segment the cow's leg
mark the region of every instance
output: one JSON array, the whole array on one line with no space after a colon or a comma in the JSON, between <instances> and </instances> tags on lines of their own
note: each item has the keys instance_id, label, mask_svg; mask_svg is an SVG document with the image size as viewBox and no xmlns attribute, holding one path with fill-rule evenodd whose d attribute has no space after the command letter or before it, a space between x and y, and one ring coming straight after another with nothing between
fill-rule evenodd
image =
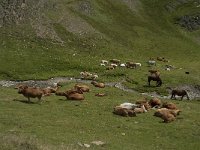
<instances>
[{"instance_id":1,"label":"cow's leg","mask_svg":"<svg viewBox=\"0 0 200 150\"><path fill-rule=\"evenodd\" d=\"M176 94L173 94L173 97L176 101Z\"/></svg>"},{"instance_id":2,"label":"cow's leg","mask_svg":"<svg viewBox=\"0 0 200 150\"><path fill-rule=\"evenodd\" d=\"M30 97L28 97L28 103L30 103Z\"/></svg>"},{"instance_id":3,"label":"cow's leg","mask_svg":"<svg viewBox=\"0 0 200 150\"><path fill-rule=\"evenodd\" d=\"M159 82L157 80L156 84L157 88L159 86Z\"/></svg>"},{"instance_id":4,"label":"cow's leg","mask_svg":"<svg viewBox=\"0 0 200 150\"><path fill-rule=\"evenodd\" d=\"M42 103L41 97L38 97L38 103Z\"/></svg>"},{"instance_id":5,"label":"cow's leg","mask_svg":"<svg viewBox=\"0 0 200 150\"><path fill-rule=\"evenodd\" d=\"M187 98L187 100L190 100L188 94L186 94Z\"/></svg>"},{"instance_id":6,"label":"cow's leg","mask_svg":"<svg viewBox=\"0 0 200 150\"><path fill-rule=\"evenodd\" d=\"M186 95L182 95L181 100L183 100L183 97Z\"/></svg>"},{"instance_id":7,"label":"cow's leg","mask_svg":"<svg viewBox=\"0 0 200 150\"><path fill-rule=\"evenodd\" d=\"M174 95L172 93L171 98L172 100L174 96Z\"/></svg>"}]
</instances>

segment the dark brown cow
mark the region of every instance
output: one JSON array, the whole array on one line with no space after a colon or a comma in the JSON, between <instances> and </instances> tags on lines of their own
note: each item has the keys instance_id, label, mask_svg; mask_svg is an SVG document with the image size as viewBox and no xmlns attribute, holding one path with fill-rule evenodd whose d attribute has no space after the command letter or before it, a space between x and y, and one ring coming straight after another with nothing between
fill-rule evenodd
<instances>
[{"instance_id":1,"label":"dark brown cow","mask_svg":"<svg viewBox=\"0 0 200 150\"><path fill-rule=\"evenodd\" d=\"M173 90L172 91L171 99L174 99L172 98L176 99L175 95L176 96L177 95L178 96L182 96L181 99L182 100L185 95L189 101L189 97L186 91L187 90L183 90L175 89Z\"/></svg>"},{"instance_id":2,"label":"dark brown cow","mask_svg":"<svg viewBox=\"0 0 200 150\"><path fill-rule=\"evenodd\" d=\"M148 76L148 83L150 87L150 82L152 81L156 81L157 83L156 87L157 85L157 87L162 85L162 81L160 77L156 75L152 75Z\"/></svg>"}]
</instances>

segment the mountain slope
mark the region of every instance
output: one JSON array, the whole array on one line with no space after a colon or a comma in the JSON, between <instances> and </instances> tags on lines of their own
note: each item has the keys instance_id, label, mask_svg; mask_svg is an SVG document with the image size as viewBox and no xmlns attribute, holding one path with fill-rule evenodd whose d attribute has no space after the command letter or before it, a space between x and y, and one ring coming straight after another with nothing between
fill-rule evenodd
<instances>
[{"instance_id":1,"label":"mountain slope","mask_svg":"<svg viewBox=\"0 0 200 150\"><path fill-rule=\"evenodd\" d=\"M2 12L0 18L0 44L0 49L1 53L0 60L0 77L3 79L39 79L48 78L54 76L78 76L80 71L86 70L99 73L104 81L114 77L126 77L137 76L138 80L144 83L146 82L145 74L149 68L145 66L146 61L151 57L155 57L159 56L169 58L170 64L180 68L184 68L184 70L178 70L173 73L165 73L166 80L170 83L180 83L187 78L187 82L193 83L200 81L198 76L199 72L196 68L199 68L199 47L200 31L198 27L193 31L189 31L175 22L179 18L186 15L193 15L199 12L199 6L200 2L196 0L151 0L103 0L38 0L34 1L18 0L10 1L2 0L0 3L0 12ZM105 72L105 69L99 66L100 59L117 58L125 62L130 61L141 62L144 66L141 71L134 72L131 70L123 70L119 69L112 72ZM189 79L185 76L184 71L188 71L192 72ZM157 68L163 70L163 64L160 64ZM171 79L169 76L176 76L178 80Z\"/></svg>"}]
</instances>

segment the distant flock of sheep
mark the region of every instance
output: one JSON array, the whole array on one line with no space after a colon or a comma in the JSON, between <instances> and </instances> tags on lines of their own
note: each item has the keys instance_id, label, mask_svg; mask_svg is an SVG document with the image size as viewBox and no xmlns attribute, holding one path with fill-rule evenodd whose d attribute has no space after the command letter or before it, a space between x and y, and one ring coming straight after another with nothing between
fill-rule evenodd
<instances>
[{"instance_id":1,"label":"distant flock of sheep","mask_svg":"<svg viewBox=\"0 0 200 150\"><path fill-rule=\"evenodd\" d=\"M101 60L100 65L101 66L105 66L106 68L106 70L112 70L116 68L117 67L125 67L133 69L136 69L137 67L141 67L141 63L130 62L122 63L121 64L121 60L115 59L111 59L110 61L106 60Z\"/></svg>"},{"instance_id":2,"label":"distant flock of sheep","mask_svg":"<svg viewBox=\"0 0 200 150\"><path fill-rule=\"evenodd\" d=\"M132 69L134 69L138 68L142 66L142 64L138 62L129 61L125 63L121 62L121 60L117 59L110 59L112 60L107 61L109 60L101 60L100 65L101 66L105 66L106 68L106 70L112 70L116 68L117 67L124 67ZM148 65L151 66L156 66L156 60L159 61L165 62L169 62L169 60L163 57L157 57L156 59L154 58L149 58L149 60L147 62ZM175 67L171 65L165 65L165 70L170 71L171 69L175 69Z\"/></svg>"}]
</instances>

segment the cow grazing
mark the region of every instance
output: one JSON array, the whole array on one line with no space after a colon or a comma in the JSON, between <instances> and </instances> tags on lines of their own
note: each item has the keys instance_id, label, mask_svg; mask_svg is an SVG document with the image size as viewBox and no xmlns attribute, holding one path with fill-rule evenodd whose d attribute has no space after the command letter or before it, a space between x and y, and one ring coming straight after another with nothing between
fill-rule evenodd
<instances>
[{"instance_id":1,"label":"cow grazing","mask_svg":"<svg viewBox=\"0 0 200 150\"><path fill-rule=\"evenodd\" d=\"M156 86L158 87L162 85L162 81L160 77L156 75L149 75L148 78L148 84L150 87L150 82L152 81L156 81L157 82Z\"/></svg>"},{"instance_id":2,"label":"cow grazing","mask_svg":"<svg viewBox=\"0 0 200 150\"><path fill-rule=\"evenodd\" d=\"M176 99L176 95L179 96L181 96L181 101L185 95L189 101L189 97L188 94L186 90L174 89L173 91L172 89L171 95L171 99L174 99L172 98Z\"/></svg>"},{"instance_id":3,"label":"cow grazing","mask_svg":"<svg viewBox=\"0 0 200 150\"><path fill-rule=\"evenodd\" d=\"M28 98L28 102L30 103L30 98L38 98L39 101L41 101L41 98L43 94L43 91L39 88L33 87L29 87L25 85L20 85L18 88L18 92L19 94L23 94L24 96Z\"/></svg>"}]
</instances>

